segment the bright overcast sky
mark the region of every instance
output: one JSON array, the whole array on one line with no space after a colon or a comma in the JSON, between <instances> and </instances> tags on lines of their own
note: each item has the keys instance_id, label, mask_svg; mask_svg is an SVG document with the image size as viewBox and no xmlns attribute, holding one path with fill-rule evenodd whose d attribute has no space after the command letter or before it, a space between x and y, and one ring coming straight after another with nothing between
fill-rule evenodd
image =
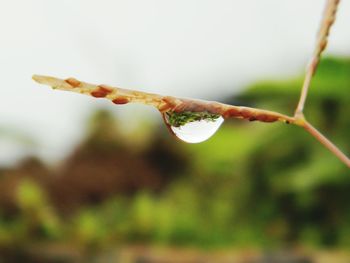
<instances>
[{"instance_id":1,"label":"bright overcast sky","mask_svg":"<svg viewBox=\"0 0 350 263\"><path fill-rule=\"evenodd\" d=\"M62 156L72 143L78 141L81 135L84 120L92 108L111 104L80 95L54 91L31 81L31 74L45 74L65 78L71 76L94 83L107 83L129 88L164 94L207 99L222 98L259 79L284 77L301 73L311 53L323 8L324 0L154 0L61 0L57 1L37 0L0 0L0 30L1 34L0 65L1 78L0 97L0 164L26 153L26 149L10 140L12 131L31 137L40 144L35 150L48 159ZM350 55L350 0L343 0L340 5L338 18L332 30L327 54ZM129 106L121 108L113 108L121 114L145 108Z\"/></svg>"}]
</instances>

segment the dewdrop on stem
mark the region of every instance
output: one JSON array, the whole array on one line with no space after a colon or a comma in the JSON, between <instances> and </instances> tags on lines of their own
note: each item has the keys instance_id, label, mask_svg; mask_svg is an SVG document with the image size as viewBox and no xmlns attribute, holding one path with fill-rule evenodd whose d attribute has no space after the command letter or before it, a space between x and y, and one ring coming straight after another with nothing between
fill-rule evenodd
<instances>
[{"instance_id":1,"label":"dewdrop on stem","mask_svg":"<svg viewBox=\"0 0 350 263\"><path fill-rule=\"evenodd\" d=\"M214 135L224 121L223 116L211 114L207 112L186 112L178 113L172 112L163 113L164 121L168 128L171 133L181 140L188 143L199 143L207 140Z\"/></svg>"}]
</instances>

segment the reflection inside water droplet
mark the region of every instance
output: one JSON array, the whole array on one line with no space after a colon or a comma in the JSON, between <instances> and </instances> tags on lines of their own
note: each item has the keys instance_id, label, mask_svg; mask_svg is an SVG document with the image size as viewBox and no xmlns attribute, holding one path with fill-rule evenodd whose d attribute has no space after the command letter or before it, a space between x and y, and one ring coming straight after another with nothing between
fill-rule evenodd
<instances>
[{"instance_id":1,"label":"reflection inside water droplet","mask_svg":"<svg viewBox=\"0 0 350 263\"><path fill-rule=\"evenodd\" d=\"M204 141L208 139L215 134L215 133L219 128L224 121L224 120L221 116L217 116L209 118L205 118L198 120L193 120L179 126L171 125L171 122L169 122L169 116L171 117L168 112L168 116L164 116L166 124L173 134L183 141L190 143L199 143Z\"/></svg>"}]
</instances>

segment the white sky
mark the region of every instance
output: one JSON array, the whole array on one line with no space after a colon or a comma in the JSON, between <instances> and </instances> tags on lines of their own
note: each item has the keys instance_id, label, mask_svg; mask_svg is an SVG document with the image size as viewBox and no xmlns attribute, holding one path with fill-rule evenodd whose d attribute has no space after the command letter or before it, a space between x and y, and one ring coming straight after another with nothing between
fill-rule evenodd
<instances>
[{"instance_id":1,"label":"white sky","mask_svg":"<svg viewBox=\"0 0 350 263\"><path fill-rule=\"evenodd\" d=\"M298 74L304 68L313 47L325 0L249 0L245 1L231 0L94 0L62 0L58 1L38 0L0 0L0 68L1 76L0 99L0 164L8 163L32 149L48 160L63 156L82 135L84 121L93 108L107 105L123 117L133 111L152 114L153 110L139 106L113 107L107 102L69 93L54 91L31 81L31 74L45 74L65 78L71 76L93 83L103 83L169 95L213 99L232 94L249 83L265 78L275 78ZM343 0L340 5L338 17L331 34L330 43L326 53L350 55L350 0ZM36 147L15 143L11 134L12 129L39 142Z\"/></svg>"}]
</instances>

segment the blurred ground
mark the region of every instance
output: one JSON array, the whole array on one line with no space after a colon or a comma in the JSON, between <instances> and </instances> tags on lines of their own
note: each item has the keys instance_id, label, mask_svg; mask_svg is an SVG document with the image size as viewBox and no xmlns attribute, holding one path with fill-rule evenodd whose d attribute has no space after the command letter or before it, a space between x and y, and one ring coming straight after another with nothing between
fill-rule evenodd
<instances>
[{"instance_id":1,"label":"blurred ground","mask_svg":"<svg viewBox=\"0 0 350 263\"><path fill-rule=\"evenodd\" d=\"M143 246L136 246L120 247L113 249L101 251L98 255L86 253L66 246L58 245L45 246L41 245L22 251L17 251L16 256L9 257L8 260L21 262L23 259L27 262L106 262L142 262L193 263L205 263L209 262L228 263L304 263L312 262L325 263L333 262L336 263L345 263L349 262L350 253L345 251L319 250L302 250L284 251L286 250L264 252L252 249L211 250L207 251L193 248L178 248Z\"/></svg>"},{"instance_id":2,"label":"blurred ground","mask_svg":"<svg viewBox=\"0 0 350 263\"><path fill-rule=\"evenodd\" d=\"M50 167L34 156L27 157L15 166L0 168L0 262L247 262L350 262L348 250L350 243L350 183L349 170L311 137L299 128L282 124L266 124L241 121L227 121L215 136L206 142L195 145L188 145L173 139L162 124L149 124L129 133L129 138L121 134L119 126L124 124L107 110L102 109L92 114L86 129L86 135L79 146L59 166ZM350 113L350 60L346 58L330 58L323 60L312 86L306 112L311 122L339 145L345 152L349 153ZM233 98L226 99L229 103L252 106L291 113L298 99L302 77L288 80L259 82Z\"/></svg>"}]
</instances>

